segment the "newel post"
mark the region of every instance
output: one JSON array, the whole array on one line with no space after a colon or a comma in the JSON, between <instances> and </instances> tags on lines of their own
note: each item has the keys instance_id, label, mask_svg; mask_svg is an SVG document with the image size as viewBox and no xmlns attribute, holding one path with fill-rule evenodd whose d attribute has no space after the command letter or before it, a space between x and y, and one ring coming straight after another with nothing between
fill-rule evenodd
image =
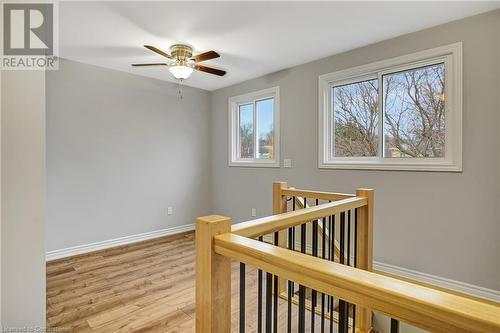
<instances>
[{"instance_id":1,"label":"newel post","mask_svg":"<svg viewBox=\"0 0 500 333\"><path fill-rule=\"evenodd\" d=\"M288 187L287 182L282 182L274 181L273 184L273 210L272 208L273 215L284 213L287 211L287 197L282 195L282 190L289 188ZM280 247L286 247L286 241L287 237L286 230L281 230L278 235L279 239L278 243Z\"/></svg>"},{"instance_id":2,"label":"newel post","mask_svg":"<svg viewBox=\"0 0 500 333\"><path fill-rule=\"evenodd\" d=\"M280 182L276 181L274 182L273 183L273 215L279 214L283 213L287 211L287 204L286 197L282 195L282 190L288 188L287 182Z\"/></svg>"},{"instance_id":3,"label":"newel post","mask_svg":"<svg viewBox=\"0 0 500 333\"><path fill-rule=\"evenodd\" d=\"M226 233L231 231L231 218L215 215L198 218L196 222L196 329L196 333L229 333L231 328L231 263L230 259L215 253L213 245L213 237L220 234Z\"/></svg>"},{"instance_id":4,"label":"newel post","mask_svg":"<svg viewBox=\"0 0 500 333\"><path fill-rule=\"evenodd\" d=\"M373 271L373 218L374 196L374 190L370 189L357 189L356 196L367 198L367 205L358 209L357 224L357 239L356 243L357 247L357 258L356 267L368 271ZM372 313L370 309L364 308L356 306L356 333L366 333L371 331L372 325Z\"/></svg>"}]
</instances>

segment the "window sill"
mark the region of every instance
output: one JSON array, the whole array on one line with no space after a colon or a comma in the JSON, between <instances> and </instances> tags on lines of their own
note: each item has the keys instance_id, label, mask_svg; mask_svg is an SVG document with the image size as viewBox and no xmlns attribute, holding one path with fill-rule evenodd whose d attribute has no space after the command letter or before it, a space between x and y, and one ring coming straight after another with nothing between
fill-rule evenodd
<instances>
[{"instance_id":1,"label":"window sill","mask_svg":"<svg viewBox=\"0 0 500 333\"><path fill-rule=\"evenodd\" d=\"M260 161L232 161L228 163L228 166L233 167L246 167L265 168L279 168L281 164L277 161L262 162Z\"/></svg>"},{"instance_id":2,"label":"window sill","mask_svg":"<svg viewBox=\"0 0 500 333\"><path fill-rule=\"evenodd\" d=\"M365 170L398 171L418 171L441 172L462 172L462 166L455 164L446 162L440 163L416 163L372 162L364 162L342 161L337 161L333 162L320 162L319 169L333 169L356 170Z\"/></svg>"}]
</instances>

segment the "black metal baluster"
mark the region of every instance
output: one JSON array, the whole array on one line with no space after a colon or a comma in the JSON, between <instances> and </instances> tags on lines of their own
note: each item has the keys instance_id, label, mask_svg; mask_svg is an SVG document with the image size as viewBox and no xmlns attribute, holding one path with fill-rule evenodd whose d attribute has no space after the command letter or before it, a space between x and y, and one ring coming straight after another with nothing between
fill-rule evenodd
<instances>
[{"instance_id":1,"label":"black metal baluster","mask_svg":"<svg viewBox=\"0 0 500 333\"><path fill-rule=\"evenodd\" d=\"M327 258L328 260L332 260L331 254L332 252L331 248L332 246L332 216L329 216L328 219L328 238L329 236L328 247ZM331 300L332 296L328 295L327 298L327 311L331 312L330 306L331 304Z\"/></svg>"},{"instance_id":2,"label":"black metal baluster","mask_svg":"<svg viewBox=\"0 0 500 333\"><path fill-rule=\"evenodd\" d=\"M326 243L326 217L324 217L322 221L322 258L325 259L326 251L326 247L325 249ZM321 311L321 333L324 333L325 325L325 295L323 292L321 296L322 301L321 302L322 306Z\"/></svg>"},{"instance_id":3,"label":"black metal baluster","mask_svg":"<svg viewBox=\"0 0 500 333\"><path fill-rule=\"evenodd\" d=\"M326 247L326 217L324 217L322 221L322 258L325 259L325 253L326 255L325 249L326 251L325 245Z\"/></svg>"},{"instance_id":4,"label":"black metal baluster","mask_svg":"<svg viewBox=\"0 0 500 333\"><path fill-rule=\"evenodd\" d=\"M273 313L274 317L273 324L273 329L274 333L278 333L278 298L279 288L278 277L276 274L274 277L274 304ZM277 246L279 245L279 232L275 232L274 235L274 245Z\"/></svg>"},{"instance_id":5,"label":"black metal baluster","mask_svg":"<svg viewBox=\"0 0 500 333\"><path fill-rule=\"evenodd\" d=\"M265 326L266 328L265 332L267 333L271 333L272 331L272 293L273 275L270 273L266 273L266 317L265 315L266 322Z\"/></svg>"},{"instance_id":6,"label":"black metal baluster","mask_svg":"<svg viewBox=\"0 0 500 333\"><path fill-rule=\"evenodd\" d=\"M330 302L329 306L330 310L329 315L330 313L330 333L333 333L333 329L334 327L333 322L334 304L334 297L332 296L329 301Z\"/></svg>"},{"instance_id":7,"label":"black metal baluster","mask_svg":"<svg viewBox=\"0 0 500 333\"><path fill-rule=\"evenodd\" d=\"M353 266L356 267L357 267L357 243L358 225L358 209L356 208L354 213L354 262Z\"/></svg>"},{"instance_id":8,"label":"black metal baluster","mask_svg":"<svg viewBox=\"0 0 500 333\"><path fill-rule=\"evenodd\" d=\"M291 333L292 331L292 304L293 292L294 284L293 282L289 280L288 283L288 298L287 325L287 333ZM289 228L288 231L288 248L292 250L293 250L294 245L293 247L294 238L293 236L294 232L294 228Z\"/></svg>"},{"instance_id":9,"label":"black metal baluster","mask_svg":"<svg viewBox=\"0 0 500 333\"><path fill-rule=\"evenodd\" d=\"M245 331L245 294L246 284L245 279L246 275L245 270L245 264L241 262L240 263L240 316L239 327L240 333L244 333Z\"/></svg>"},{"instance_id":10,"label":"black metal baluster","mask_svg":"<svg viewBox=\"0 0 500 333\"><path fill-rule=\"evenodd\" d=\"M339 300L339 310L338 333L348 333L348 307L347 303L343 300ZM340 257L340 263L345 265L345 257L344 259L345 251L345 212L341 212L340 219L340 245L339 243L340 251L339 255Z\"/></svg>"},{"instance_id":11,"label":"black metal baluster","mask_svg":"<svg viewBox=\"0 0 500 333\"><path fill-rule=\"evenodd\" d=\"M336 231L336 226L335 228L336 221L336 217L334 214L332 217L332 225L331 240L332 244L331 251L332 251L331 260L335 262L335 249Z\"/></svg>"},{"instance_id":12,"label":"black metal baluster","mask_svg":"<svg viewBox=\"0 0 500 333\"><path fill-rule=\"evenodd\" d=\"M258 298L257 325L257 329L258 333L262 333L262 315L263 315L262 311L263 281L263 272L259 268L258 273ZM263 237L261 235L258 239L259 241L263 241Z\"/></svg>"},{"instance_id":13,"label":"black metal baluster","mask_svg":"<svg viewBox=\"0 0 500 333\"><path fill-rule=\"evenodd\" d=\"M399 321L395 319L391 318L391 328L390 333L399 333Z\"/></svg>"},{"instance_id":14,"label":"black metal baluster","mask_svg":"<svg viewBox=\"0 0 500 333\"><path fill-rule=\"evenodd\" d=\"M298 332L300 333L304 333L305 331L305 287L301 285L299 285L299 306L298 327Z\"/></svg>"},{"instance_id":15,"label":"black metal baluster","mask_svg":"<svg viewBox=\"0 0 500 333\"><path fill-rule=\"evenodd\" d=\"M292 299L294 298L295 290L295 283L292 281L288 281L288 309L289 315L288 319L287 332L290 333L292 332ZM289 229L289 248L294 251L295 249L295 237L296 231L295 227L293 227ZM296 199L295 195L292 199L292 210L295 211L296 209Z\"/></svg>"},{"instance_id":16,"label":"black metal baluster","mask_svg":"<svg viewBox=\"0 0 500 333\"><path fill-rule=\"evenodd\" d=\"M344 264L345 264L345 247L344 249L345 243L345 212L341 212L340 214L339 235L339 263Z\"/></svg>"},{"instance_id":17,"label":"black metal baluster","mask_svg":"<svg viewBox=\"0 0 500 333\"><path fill-rule=\"evenodd\" d=\"M335 225L335 215L331 216L330 217L331 222L330 229L330 237L329 242L331 245L329 248L331 252L330 254L331 260L335 262L335 234L336 230ZM329 301L330 317L330 333L333 333L333 326L334 328L333 322L334 306L335 302L333 296L331 296Z\"/></svg>"},{"instance_id":18,"label":"black metal baluster","mask_svg":"<svg viewBox=\"0 0 500 333\"><path fill-rule=\"evenodd\" d=\"M349 209L347 219L347 264L349 267L351 262L350 255L351 235L351 212Z\"/></svg>"},{"instance_id":19,"label":"black metal baluster","mask_svg":"<svg viewBox=\"0 0 500 333\"><path fill-rule=\"evenodd\" d=\"M325 331L325 295L326 294L322 293L321 298L321 305L322 303L321 310L321 333L324 333Z\"/></svg>"},{"instance_id":20,"label":"black metal baluster","mask_svg":"<svg viewBox=\"0 0 500 333\"><path fill-rule=\"evenodd\" d=\"M347 266L351 266L351 215L351 211L350 209L347 213L347 231L346 235L347 239ZM348 328L349 320L349 309L350 311L352 305L350 303L346 302L346 315L347 313L346 320L347 321L346 325Z\"/></svg>"},{"instance_id":21,"label":"black metal baluster","mask_svg":"<svg viewBox=\"0 0 500 333\"><path fill-rule=\"evenodd\" d=\"M332 245L331 246L331 256L330 254L331 261L335 262L335 216L334 214L331 218L332 221L331 226L332 230L330 234L331 238L330 239Z\"/></svg>"},{"instance_id":22,"label":"black metal baluster","mask_svg":"<svg viewBox=\"0 0 500 333\"><path fill-rule=\"evenodd\" d=\"M318 220L314 220L313 222L312 239L312 255L315 257L319 256L318 255ZM311 333L314 333L315 329L315 314L316 316L315 310L317 303L317 291L313 289L312 291L311 300ZM318 206L319 202L318 198L317 200L316 198L316 206Z\"/></svg>"},{"instance_id":23,"label":"black metal baluster","mask_svg":"<svg viewBox=\"0 0 500 333\"><path fill-rule=\"evenodd\" d=\"M354 211L354 233L353 238L354 236L354 242L353 246L354 250L354 259L353 266L357 268L357 207ZM354 330L355 332L356 324L356 306L357 305L353 304L352 321L353 332Z\"/></svg>"},{"instance_id":24,"label":"black metal baluster","mask_svg":"<svg viewBox=\"0 0 500 333\"><path fill-rule=\"evenodd\" d=\"M332 216L330 216L328 217L329 221L328 225L329 233L328 254L328 260L333 261L334 261L334 255L331 254L334 254L334 248L335 244L332 238L333 233L332 235L333 230L332 225L333 225Z\"/></svg>"},{"instance_id":25,"label":"black metal baluster","mask_svg":"<svg viewBox=\"0 0 500 333\"><path fill-rule=\"evenodd\" d=\"M292 240L293 238L292 246L292 250L295 250L295 244L296 230L295 226L291 229L293 229L293 235ZM297 210L296 209L296 205L295 198L294 196L293 205L293 211Z\"/></svg>"},{"instance_id":26,"label":"black metal baluster","mask_svg":"<svg viewBox=\"0 0 500 333\"><path fill-rule=\"evenodd\" d=\"M303 285L299 285L299 305L298 328L298 333L305 333L305 297L306 289ZM301 226L301 252L306 254L306 241L307 231L306 227L308 226L304 222ZM307 205L307 201L304 196L304 207L308 206Z\"/></svg>"},{"instance_id":27,"label":"black metal baluster","mask_svg":"<svg viewBox=\"0 0 500 333\"><path fill-rule=\"evenodd\" d=\"M307 243L306 239L307 235L307 227L306 223L302 223L304 224L301 224L301 251L302 253L306 253L306 247ZM307 201L305 197L304 198L304 209L307 205Z\"/></svg>"}]
</instances>

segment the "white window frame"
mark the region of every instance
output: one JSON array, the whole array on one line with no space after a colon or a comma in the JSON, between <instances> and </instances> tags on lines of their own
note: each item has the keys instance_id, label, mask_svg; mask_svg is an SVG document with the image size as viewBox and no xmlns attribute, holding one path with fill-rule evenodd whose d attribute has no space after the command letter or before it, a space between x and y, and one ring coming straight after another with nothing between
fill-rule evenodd
<instances>
[{"instance_id":1,"label":"white window frame","mask_svg":"<svg viewBox=\"0 0 500 333\"><path fill-rule=\"evenodd\" d=\"M457 43L377 62L319 76L319 168L334 169L407 170L422 171L441 171L462 172L462 42ZM400 71L431 65L440 63L445 63L445 153L444 158L383 158L383 133L382 129L383 123L382 96L382 76ZM329 139L333 133L331 118L333 117L332 88L336 86L363 81L370 79L378 79L379 105L378 111L379 121L379 152L377 157L331 157L330 153L332 148Z\"/></svg>"},{"instance_id":2,"label":"white window frame","mask_svg":"<svg viewBox=\"0 0 500 333\"><path fill-rule=\"evenodd\" d=\"M229 151L228 166L259 167L280 167L280 128L279 124L280 114L280 101L279 86L274 87L241 95L229 98L229 107L228 120L229 136L228 141ZM270 98L274 98L274 136L273 159L255 158L240 158L239 129L239 105L254 104L254 127L255 145L254 152L258 152L258 140L257 136L258 130L257 111L255 107L257 101L264 100Z\"/></svg>"}]
</instances>

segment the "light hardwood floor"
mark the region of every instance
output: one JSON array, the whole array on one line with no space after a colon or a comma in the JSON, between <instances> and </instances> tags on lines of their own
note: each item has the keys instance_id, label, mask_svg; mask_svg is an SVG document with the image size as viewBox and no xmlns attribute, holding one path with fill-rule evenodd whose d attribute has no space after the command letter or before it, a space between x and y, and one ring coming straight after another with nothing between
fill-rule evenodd
<instances>
[{"instance_id":1,"label":"light hardwood floor","mask_svg":"<svg viewBox=\"0 0 500 333\"><path fill-rule=\"evenodd\" d=\"M70 332L148 332L189 333L194 332L194 268L194 233L185 233L55 261L47 263L47 327L62 328ZM246 332L256 332L257 274L255 268L247 267L246 295ZM238 332L239 263L233 263L232 286L232 322L233 332ZM279 332L286 332L286 302L280 299L279 314ZM293 322L295 327L297 308L293 306ZM319 333L319 325L315 331Z\"/></svg>"}]
</instances>

